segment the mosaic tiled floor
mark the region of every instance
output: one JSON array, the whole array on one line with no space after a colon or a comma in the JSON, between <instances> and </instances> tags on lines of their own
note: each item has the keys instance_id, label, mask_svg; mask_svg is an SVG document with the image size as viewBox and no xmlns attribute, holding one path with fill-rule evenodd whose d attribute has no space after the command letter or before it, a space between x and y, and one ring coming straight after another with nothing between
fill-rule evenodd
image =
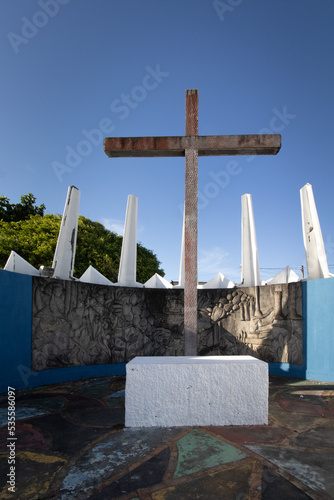
<instances>
[{"instance_id":1,"label":"mosaic tiled floor","mask_svg":"<svg viewBox=\"0 0 334 500\"><path fill-rule=\"evenodd\" d=\"M239 500L254 499L275 500L334 499L334 385L293 379L270 378L269 426L244 426L185 428L158 428L132 429L124 428L124 376L65 383L16 392L16 493L9 492L7 483L8 464L7 395L0 396L0 499L96 499L153 500L212 499Z\"/></svg>"}]
</instances>

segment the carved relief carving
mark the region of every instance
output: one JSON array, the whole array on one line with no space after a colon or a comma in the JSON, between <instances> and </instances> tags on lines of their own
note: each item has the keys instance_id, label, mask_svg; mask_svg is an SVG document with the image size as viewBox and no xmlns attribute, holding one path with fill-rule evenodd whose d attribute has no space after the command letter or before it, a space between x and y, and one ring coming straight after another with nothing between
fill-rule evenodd
<instances>
[{"instance_id":1,"label":"carved relief carving","mask_svg":"<svg viewBox=\"0 0 334 500\"><path fill-rule=\"evenodd\" d=\"M207 292L208 297L201 296L200 321L200 354L233 355L248 354L268 362L302 363L302 288L301 283L286 284L257 287L240 288L232 291L212 290ZM212 303L208 308L207 303Z\"/></svg>"},{"instance_id":2,"label":"carved relief carving","mask_svg":"<svg viewBox=\"0 0 334 500\"><path fill-rule=\"evenodd\" d=\"M145 290L140 288L112 287L58 280L39 278L33 281L33 334L32 365L34 370L68 366L127 362L137 355L183 355L182 326L180 321L182 304L180 293L173 292L169 298L170 291L160 290Z\"/></svg>"},{"instance_id":3,"label":"carved relief carving","mask_svg":"<svg viewBox=\"0 0 334 500\"><path fill-rule=\"evenodd\" d=\"M34 371L57 367L126 362L138 355L145 356L183 355L183 290L177 289L168 290L120 287L112 287L44 278L33 278L33 345L32 364ZM261 287L220 290L199 290L198 311L199 355L212 355L250 354L266 361L297 363L302 363L302 290L300 282L286 285L276 285Z\"/></svg>"}]
</instances>

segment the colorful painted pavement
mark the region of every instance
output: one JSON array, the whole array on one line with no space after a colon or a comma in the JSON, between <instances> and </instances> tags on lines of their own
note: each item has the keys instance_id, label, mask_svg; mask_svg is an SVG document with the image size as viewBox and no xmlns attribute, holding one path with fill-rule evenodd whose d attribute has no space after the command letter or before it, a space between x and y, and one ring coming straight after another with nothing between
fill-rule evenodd
<instances>
[{"instance_id":1,"label":"colorful painted pavement","mask_svg":"<svg viewBox=\"0 0 334 500\"><path fill-rule=\"evenodd\" d=\"M7 419L7 393L0 396L0 499L81 499L107 500L117 498L128 500L232 499L237 500L254 499L275 500L334 499L334 385L293 379L270 378L269 426L244 426L188 428L158 428L134 429L124 428L124 376L72 382L16 392L15 493L8 491L9 457Z\"/></svg>"}]
</instances>

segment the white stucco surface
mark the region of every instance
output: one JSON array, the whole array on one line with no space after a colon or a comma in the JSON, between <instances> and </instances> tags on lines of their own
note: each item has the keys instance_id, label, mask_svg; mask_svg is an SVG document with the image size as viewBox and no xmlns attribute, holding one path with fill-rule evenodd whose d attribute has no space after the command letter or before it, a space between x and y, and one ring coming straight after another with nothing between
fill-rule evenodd
<instances>
[{"instance_id":1,"label":"white stucco surface","mask_svg":"<svg viewBox=\"0 0 334 500\"><path fill-rule=\"evenodd\" d=\"M207 356L205 357L136 357L127 364L125 400L125 427L150 427L246 425L262 425L268 423L268 364L250 356Z\"/></svg>"},{"instance_id":2,"label":"white stucco surface","mask_svg":"<svg viewBox=\"0 0 334 500\"><path fill-rule=\"evenodd\" d=\"M260 270L255 225L254 214L253 210L252 197L250 194L245 194L241 196L242 208L242 255L241 278L242 286L246 287L251 286L261 286Z\"/></svg>"},{"instance_id":3,"label":"white stucco surface","mask_svg":"<svg viewBox=\"0 0 334 500\"><path fill-rule=\"evenodd\" d=\"M68 280L73 278L73 274L75 258L78 227L78 223L80 199L81 193L75 186L70 186L69 185L59 233L53 260L52 267L54 271L53 277Z\"/></svg>"},{"instance_id":4,"label":"white stucco surface","mask_svg":"<svg viewBox=\"0 0 334 500\"><path fill-rule=\"evenodd\" d=\"M18 254L12 250L8 259L4 267L4 270L24 274L35 276L40 276L39 271L35 268Z\"/></svg>"},{"instance_id":5,"label":"white stucco surface","mask_svg":"<svg viewBox=\"0 0 334 500\"><path fill-rule=\"evenodd\" d=\"M157 288L162 289L173 288L173 285L165 279L158 274L156 272L149 280L145 282L144 287L147 288Z\"/></svg>"},{"instance_id":6,"label":"white stucco surface","mask_svg":"<svg viewBox=\"0 0 334 500\"><path fill-rule=\"evenodd\" d=\"M315 201L313 191L311 184L307 183L300 191L302 217L303 237L306 260L307 268L307 279L316 279L327 278L332 276L329 272L325 247Z\"/></svg>"},{"instance_id":7,"label":"white stucco surface","mask_svg":"<svg viewBox=\"0 0 334 500\"><path fill-rule=\"evenodd\" d=\"M124 230L121 253L118 277L118 281L116 285L120 286L141 287L144 286L136 281L137 255L137 227L138 205L138 197L134 195L128 195L128 199L125 220Z\"/></svg>"},{"instance_id":8,"label":"white stucco surface","mask_svg":"<svg viewBox=\"0 0 334 500\"><path fill-rule=\"evenodd\" d=\"M202 286L203 289L230 288L234 288L235 286L234 282L230 281L226 276L219 272L216 276Z\"/></svg>"},{"instance_id":9,"label":"white stucco surface","mask_svg":"<svg viewBox=\"0 0 334 500\"><path fill-rule=\"evenodd\" d=\"M92 266L90 265L83 274L80 278L80 281L83 282L95 284L99 284L103 285L114 286L114 283L113 283L98 271Z\"/></svg>"}]
</instances>

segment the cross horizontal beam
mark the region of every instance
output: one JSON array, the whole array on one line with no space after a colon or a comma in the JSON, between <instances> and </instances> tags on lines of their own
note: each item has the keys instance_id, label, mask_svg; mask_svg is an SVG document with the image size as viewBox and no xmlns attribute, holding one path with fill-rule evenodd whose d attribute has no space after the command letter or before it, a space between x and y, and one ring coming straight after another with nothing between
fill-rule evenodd
<instances>
[{"instance_id":1,"label":"cross horizontal beam","mask_svg":"<svg viewBox=\"0 0 334 500\"><path fill-rule=\"evenodd\" d=\"M278 134L260 134L256 135L235 135L201 136L150 137L104 138L104 151L108 157L166 157L185 156L185 149L197 149L199 156L212 156L255 155L274 155L279 152L281 145L281 136Z\"/></svg>"}]
</instances>

